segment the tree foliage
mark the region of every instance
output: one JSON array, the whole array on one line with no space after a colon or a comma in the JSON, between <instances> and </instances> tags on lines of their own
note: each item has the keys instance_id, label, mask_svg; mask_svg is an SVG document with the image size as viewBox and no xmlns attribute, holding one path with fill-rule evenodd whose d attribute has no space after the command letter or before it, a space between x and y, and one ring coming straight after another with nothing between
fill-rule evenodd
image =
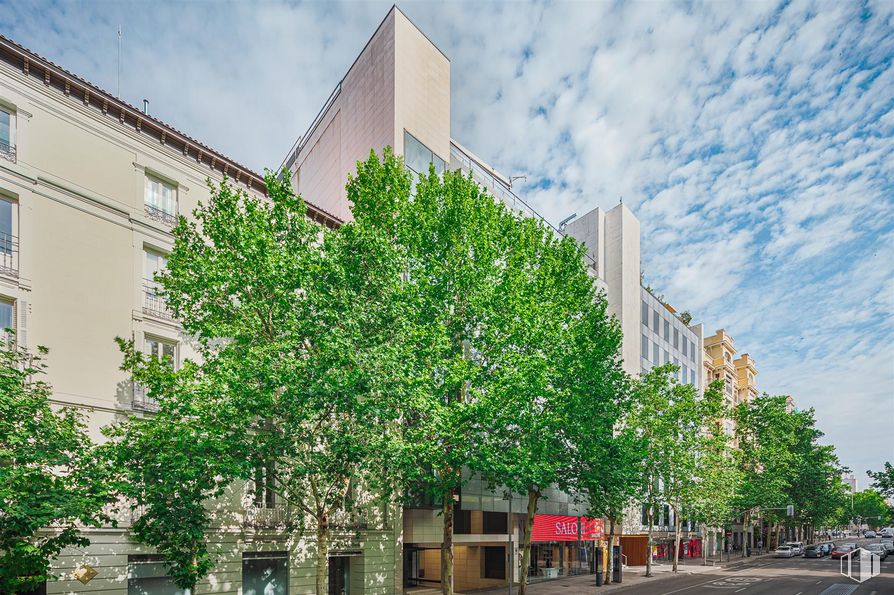
<instances>
[{"instance_id":1,"label":"tree foliage","mask_svg":"<svg viewBox=\"0 0 894 595\"><path fill-rule=\"evenodd\" d=\"M53 389L44 379L46 349L40 347L35 355L16 344L0 347L0 593L28 592L51 577L50 562L67 546L87 546L90 542L79 530L84 526L100 526L110 520L103 507L112 500L105 478L106 467L94 457L94 448L86 431L84 416L72 408L55 409L49 404Z\"/></svg>"},{"instance_id":2,"label":"tree foliage","mask_svg":"<svg viewBox=\"0 0 894 595\"><path fill-rule=\"evenodd\" d=\"M159 403L158 415L128 421L112 431L127 493L143 512L134 529L137 539L158 547L178 585L190 588L212 568L204 536L214 519L208 503L236 480L246 481L257 490L274 489L279 505L289 510L289 529L316 533L317 590L324 593L331 528L352 529L343 512L352 506L358 484L389 498L388 459L403 385L396 382L400 368L398 313L391 295L399 285L399 270L353 226L334 232L309 221L303 201L292 193L288 180L266 175L267 200L251 196L225 182L213 188L210 202L197 208L191 221L182 218L174 231L175 241L166 272L158 277L166 303L195 344L201 361L184 363L179 369L149 360L125 346L125 366Z\"/></svg>"},{"instance_id":3,"label":"tree foliage","mask_svg":"<svg viewBox=\"0 0 894 595\"><path fill-rule=\"evenodd\" d=\"M894 498L894 466L889 462L885 462L883 470L874 472L870 470L866 472L873 480L873 488L886 497L890 498Z\"/></svg>"}]
</instances>

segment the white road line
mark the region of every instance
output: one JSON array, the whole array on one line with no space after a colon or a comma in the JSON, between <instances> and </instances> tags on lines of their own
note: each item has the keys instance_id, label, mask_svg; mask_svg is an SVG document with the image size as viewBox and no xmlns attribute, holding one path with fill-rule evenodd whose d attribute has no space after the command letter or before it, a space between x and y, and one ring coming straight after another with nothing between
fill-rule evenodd
<instances>
[{"instance_id":1,"label":"white road line","mask_svg":"<svg viewBox=\"0 0 894 595\"><path fill-rule=\"evenodd\" d=\"M747 587L743 587L743 588L736 591L735 592L737 593L745 590L746 588L747 590Z\"/></svg>"}]
</instances>

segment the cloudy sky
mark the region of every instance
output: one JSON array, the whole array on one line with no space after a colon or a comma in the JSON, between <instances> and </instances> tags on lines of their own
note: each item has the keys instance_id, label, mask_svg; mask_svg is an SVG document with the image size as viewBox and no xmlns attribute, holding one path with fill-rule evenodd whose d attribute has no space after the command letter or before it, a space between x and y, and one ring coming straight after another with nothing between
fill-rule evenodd
<instances>
[{"instance_id":1,"label":"cloudy sky","mask_svg":"<svg viewBox=\"0 0 894 595\"><path fill-rule=\"evenodd\" d=\"M528 176L519 192L551 221L623 200L642 219L642 265L648 282L679 309L689 309L709 332L724 327L758 363L761 390L794 395L798 407L816 407L820 428L866 487L865 471L894 456L894 1L863 2L695 2L401 3L401 8L451 59L453 136L507 174ZM0 2L0 32L111 92L117 90L117 29L122 25L120 95L134 105L150 98L152 113L256 170L278 166L296 137L302 133L390 7L390 3L38 2Z\"/></svg>"}]
</instances>

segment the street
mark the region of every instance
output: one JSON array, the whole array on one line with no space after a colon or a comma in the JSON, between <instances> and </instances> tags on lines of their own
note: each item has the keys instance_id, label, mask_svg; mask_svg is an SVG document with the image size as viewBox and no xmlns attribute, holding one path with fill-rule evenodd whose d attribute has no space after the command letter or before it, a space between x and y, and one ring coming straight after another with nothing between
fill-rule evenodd
<instances>
[{"instance_id":1,"label":"street","mask_svg":"<svg viewBox=\"0 0 894 595\"><path fill-rule=\"evenodd\" d=\"M765 556L725 569L713 572L666 578L656 578L652 585L642 580L629 588L616 589L617 592L627 592L648 595L689 595L697 593L742 593L746 595L847 595L854 593L873 595L894 594L894 554L881 563L881 574L860 584L840 574L840 562L827 557L816 559L799 558L781 559ZM853 541L862 546L879 540L855 540L841 539L840 542Z\"/></svg>"}]
</instances>

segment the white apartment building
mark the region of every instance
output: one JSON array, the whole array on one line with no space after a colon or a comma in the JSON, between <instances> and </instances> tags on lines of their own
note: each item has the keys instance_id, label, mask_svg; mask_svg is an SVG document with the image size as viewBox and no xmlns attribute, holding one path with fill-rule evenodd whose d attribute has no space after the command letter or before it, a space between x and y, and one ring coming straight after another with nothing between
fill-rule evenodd
<instances>
[{"instance_id":1,"label":"white apartment building","mask_svg":"<svg viewBox=\"0 0 894 595\"><path fill-rule=\"evenodd\" d=\"M53 404L78 408L88 416L88 432L99 441L101 428L127 416L151 415L155 405L119 368L122 358L114 337L131 338L153 356L172 358L174 364L194 355L189 341L156 292L154 273L164 268L172 243L171 227L179 214L187 215L210 196L205 180L222 181L223 177L258 197L266 191L262 177L222 154L7 39L0 37L0 327L15 329L17 341L32 349L46 345ZM289 511L269 492L254 499L252 486L236 485L215 507L220 513L207 539L218 564L195 593L313 593L314 575L313 542L284 530ZM117 527L87 528L90 547L64 550L52 567L59 580L49 582L39 591L46 593L86 592L107 595L147 594L172 595L181 593L165 575L162 563L153 550L128 539L134 513L122 512ZM330 584L336 593L396 593L393 577L399 573L399 509L395 519L373 514L333 519L335 530ZM337 225L339 219L310 203L308 216L326 225ZM88 584L80 584L72 573L86 564L98 572Z\"/></svg>"}]
</instances>

